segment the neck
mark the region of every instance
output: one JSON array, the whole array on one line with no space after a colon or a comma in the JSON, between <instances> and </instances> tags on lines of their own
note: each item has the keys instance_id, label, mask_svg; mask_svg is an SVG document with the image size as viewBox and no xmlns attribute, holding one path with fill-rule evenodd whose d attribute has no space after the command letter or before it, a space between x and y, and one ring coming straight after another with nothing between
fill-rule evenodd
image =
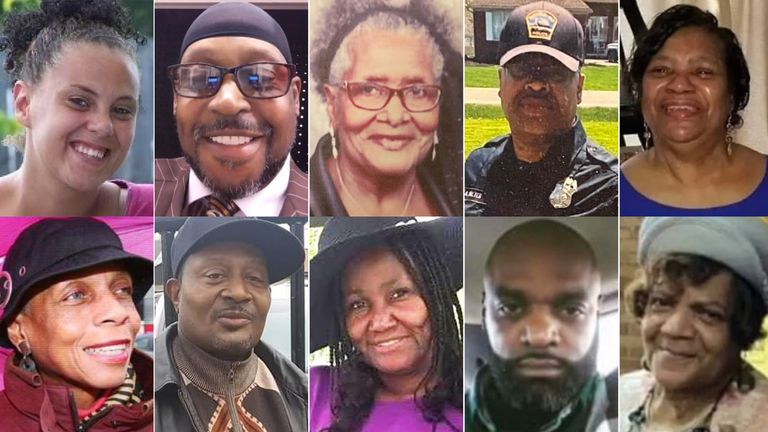
<instances>
[{"instance_id":1,"label":"neck","mask_svg":"<svg viewBox=\"0 0 768 432\"><path fill-rule=\"evenodd\" d=\"M669 172L674 179L683 184L692 183L698 183L703 179L711 178L721 174L723 170L732 161L728 155L725 142L725 136L720 135L710 140L699 140L689 143L681 143L661 142L657 143L648 152L650 163Z\"/></svg>"},{"instance_id":2,"label":"neck","mask_svg":"<svg viewBox=\"0 0 768 432\"><path fill-rule=\"evenodd\" d=\"M412 205L413 197L418 187L418 181L415 170L398 177L371 176L365 173L341 155L336 159L329 159L331 177L338 192L350 216L363 215L393 215L397 216L407 213L406 209Z\"/></svg>"},{"instance_id":3,"label":"neck","mask_svg":"<svg viewBox=\"0 0 768 432\"><path fill-rule=\"evenodd\" d=\"M229 359L222 359L207 352L190 341L179 331L172 343L172 349L175 363L181 373L196 386L206 391L217 394L224 394L228 390L234 389L235 394L243 393L252 384L255 379L259 363L258 358L252 350L244 359L237 361Z\"/></svg>"},{"instance_id":4,"label":"neck","mask_svg":"<svg viewBox=\"0 0 768 432\"><path fill-rule=\"evenodd\" d=\"M412 398L415 396L419 397L423 395L432 383L425 383L421 385L426 376L427 370L417 372L408 374L398 375L379 373L379 377L382 383L377 393L377 400L402 400Z\"/></svg>"},{"instance_id":5,"label":"neck","mask_svg":"<svg viewBox=\"0 0 768 432\"><path fill-rule=\"evenodd\" d=\"M58 181L49 174L41 175L28 162L24 162L18 171L6 176L13 192L11 200L15 209L14 214L21 215L62 216L71 216L94 215L99 214L100 202L106 199L102 196L104 191L102 187L87 191L81 191L73 189Z\"/></svg>"},{"instance_id":6,"label":"neck","mask_svg":"<svg viewBox=\"0 0 768 432\"><path fill-rule=\"evenodd\" d=\"M655 426L663 425L671 430L678 430L682 427L694 427L704 419L718 401L724 390L731 383L732 374L726 374L717 382L704 388L678 390L666 389L658 384L654 389L654 393L649 408L649 418Z\"/></svg>"},{"instance_id":7,"label":"neck","mask_svg":"<svg viewBox=\"0 0 768 432\"><path fill-rule=\"evenodd\" d=\"M521 161L529 163L533 163L541 161L546 155L551 147L556 141L557 134L540 135L527 133L522 131L512 131L511 134L516 158Z\"/></svg>"}]
</instances>

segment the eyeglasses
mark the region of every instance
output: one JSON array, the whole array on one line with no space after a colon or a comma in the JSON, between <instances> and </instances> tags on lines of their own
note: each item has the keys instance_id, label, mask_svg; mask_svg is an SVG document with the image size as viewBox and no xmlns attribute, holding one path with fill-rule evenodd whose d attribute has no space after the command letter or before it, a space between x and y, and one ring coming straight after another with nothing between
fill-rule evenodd
<instances>
[{"instance_id":1,"label":"eyeglasses","mask_svg":"<svg viewBox=\"0 0 768 432\"><path fill-rule=\"evenodd\" d=\"M368 82L345 82L340 86L345 89L349 98L353 105L361 109L374 111L379 110L386 106L390 101L394 93L398 96L403 106L410 112L423 112L431 110L436 107L440 99L441 93L441 86L417 84L397 89L390 88L382 85Z\"/></svg>"},{"instance_id":2,"label":"eyeglasses","mask_svg":"<svg viewBox=\"0 0 768 432\"><path fill-rule=\"evenodd\" d=\"M503 67L511 77L522 80L527 79L535 79L560 84L565 83L575 75L575 73L562 65L556 64L537 65L524 62L510 62Z\"/></svg>"},{"instance_id":3,"label":"eyeglasses","mask_svg":"<svg viewBox=\"0 0 768 432\"><path fill-rule=\"evenodd\" d=\"M266 62L257 62L230 68L220 67L204 63L194 63L173 65L168 68L170 78L173 84L174 90L179 96L194 98L205 98L213 96L219 91L226 75L230 73L234 76L237 87L246 98L269 99L283 96L288 92L292 79L296 73L295 65Z\"/></svg>"}]
</instances>

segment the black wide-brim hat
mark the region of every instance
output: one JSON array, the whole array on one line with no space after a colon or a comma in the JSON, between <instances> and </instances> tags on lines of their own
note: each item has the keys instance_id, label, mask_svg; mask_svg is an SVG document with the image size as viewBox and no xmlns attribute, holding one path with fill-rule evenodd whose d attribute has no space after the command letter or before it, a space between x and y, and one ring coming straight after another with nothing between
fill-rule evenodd
<instances>
[{"instance_id":1,"label":"black wide-brim hat","mask_svg":"<svg viewBox=\"0 0 768 432\"><path fill-rule=\"evenodd\" d=\"M152 285L153 279L153 262L141 256L126 252L119 237L105 222L92 218L48 218L36 222L23 230L8 251L0 275L2 302L8 297L0 323L0 346L8 348L13 347L7 336L7 321L15 315L27 302L38 284L72 272L107 263L119 262L124 264L133 281L133 302L138 304Z\"/></svg>"},{"instance_id":2,"label":"black wide-brim hat","mask_svg":"<svg viewBox=\"0 0 768 432\"><path fill-rule=\"evenodd\" d=\"M193 253L208 245L227 242L237 242L251 245L261 251L268 269L269 283L274 283L284 279L301 268L305 259L304 249L300 241L289 231L274 223L264 220L252 218L223 218L189 217L179 229L173 241L171 248L171 260L173 274L176 278L183 265L184 261Z\"/></svg>"},{"instance_id":3,"label":"black wide-brim hat","mask_svg":"<svg viewBox=\"0 0 768 432\"><path fill-rule=\"evenodd\" d=\"M442 254L442 261L449 271L450 277L450 285L441 288L457 291L463 286L463 242L462 217L444 217L425 222L417 222L412 218L335 217L329 219L325 225L321 234L318 247L319 251L310 264L310 353L341 339L343 333L339 323L344 321L336 316L339 294L333 291L340 289L340 276L349 261L358 255L361 251L380 244L391 238L405 238L421 233L436 246L435 250Z\"/></svg>"}]
</instances>

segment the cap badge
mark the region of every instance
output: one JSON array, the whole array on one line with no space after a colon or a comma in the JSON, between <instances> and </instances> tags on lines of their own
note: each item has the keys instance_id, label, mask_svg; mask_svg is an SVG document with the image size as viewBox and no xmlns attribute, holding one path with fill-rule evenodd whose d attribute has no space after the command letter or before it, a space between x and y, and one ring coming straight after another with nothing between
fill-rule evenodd
<instances>
[{"instance_id":1,"label":"cap badge","mask_svg":"<svg viewBox=\"0 0 768 432\"><path fill-rule=\"evenodd\" d=\"M550 41L552 37L558 22L558 20L554 15L547 11L543 10L535 10L526 15L526 23L528 31L528 37L531 39L537 39Z\"/></svg>"}]
</instances>

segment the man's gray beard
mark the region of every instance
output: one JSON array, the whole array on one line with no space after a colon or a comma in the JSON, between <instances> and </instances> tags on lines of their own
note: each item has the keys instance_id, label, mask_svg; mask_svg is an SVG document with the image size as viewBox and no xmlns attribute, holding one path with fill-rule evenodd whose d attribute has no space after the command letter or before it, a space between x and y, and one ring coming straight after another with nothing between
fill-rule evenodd
<instances>
[{"instance_id":1,"label":"man's gray beard","mask_svg":"<svg viewBox=\"0 0 768 432\"><path fill-rule=\"evenodd\" d=\"M514 409L530 411L558 412L574 399L581 389L594 374L596 370L597 352L598 344L596 334L592 343L583 358L574 363L563 362L564 369L561 378L529 378L520 376L516 370L515 360L504 360L492 351L489 363L489 367L495 382L495 386L500 396Z\"/></svg>"},{"instance_id":2,"label":"man's gray beard","mask_svg":"<svg viewBox=\"0 0 768 432\"><path fill-rule=\"evenodd\" d=\"M237 185L228 186L215 183L205 172L199 164L199 156L197 152L197 146L195 146L195 153L194 157L184 151L184 158L194 172L207 188L211 190L213 194L222 199L227 200L233 200L243 198L251 195L259 191L271 183L280 171L287 159L294 144L292 143L287 153L278 159L273 159L270 155L272 144L270 139L266 151L265 166L261 174L258 178L251 178ZM236 168L242 164L229 161L225 161L217 160L216 162L222 164L228 169L232 169Z\"/></svg>"}]
</instances>

